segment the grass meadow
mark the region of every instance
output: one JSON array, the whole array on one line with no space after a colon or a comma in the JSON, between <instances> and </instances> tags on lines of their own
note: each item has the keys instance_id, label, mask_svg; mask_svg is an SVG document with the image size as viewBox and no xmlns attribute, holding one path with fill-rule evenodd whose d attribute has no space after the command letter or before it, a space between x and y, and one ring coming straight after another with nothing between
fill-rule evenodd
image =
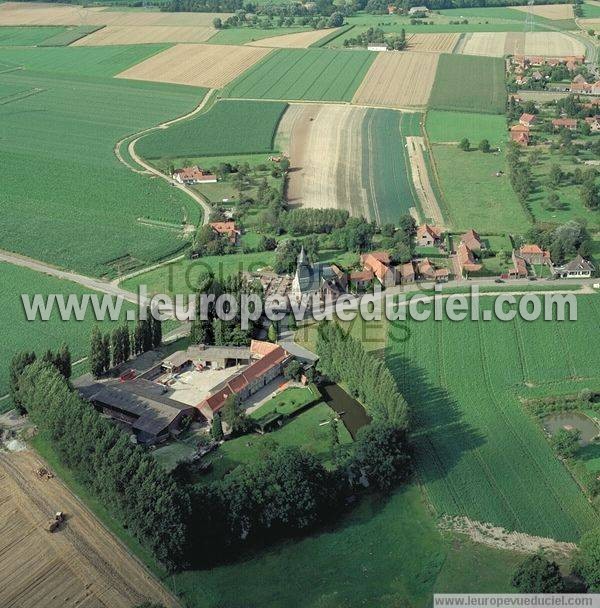
<instances>
[{"instance_id":1,"label":"grass meadow","mask_svg":"<svg viewBox=\"0 0 600 608\"><path fill-rule=\"evenodd\" d=\"M279 121L287 105L279 102L263 102L228 100L222 100L214 105L208 112L200 114L189 120L175 124L165 130L158 130L140 139L136 146L136 152L147 159L192 157L203 156L214 156L228 154L253 154L268 153L273 150L273 141Z\"/></svg>"},{"instance_id":2,"label":"grass meadow","mask_svg":"<svg viewBox=\"0 0 600 608\"><path fill-rule=\"evenodd\" d=\"M504 113L506 101L506 90L504 80L504 61L499 58L459 55L441 54L439 60L435 81L431 94L429 105L432 109L468 112L499 114Z\"/></svg>"},{"instance_id":3,"label":"grass meadow","mask_svg":"<svg viewBox=\"0 0 600 608\"><path fill-rule=\"evenodd\" d=\"M95 322L90 313L84 321L72 320L68 322L62 321L56 311L48 321L27 321L21 299L21 294L28 294L31 298L35 294L75 294L79 296L91 292L76 284L10 264L0 263L0 271L4 287L0 292L0 304L5 320L3 324L3 346L0 352L0 398L8 392L8 367L13 354L22 350L35 350L40 357L48 348L57 349L64 341L70 346L73 362L87 356L90 333ZM10 400L0 401L0 412L11 408ZM74 375L79 375L88 369L82 364L74 368ZM111 327L110 321L101 324L106 330ZM129 309L134 306L124 302L123 310Z\"/></svg>"},{"instance_id":4,"label":"grass meadow","mask_svg":"<svg viewBox=\"0 0 600 608\"><path fill-rule=\"evenodd\" d=\"M56 26L24 27L0 26L0 46L35 46L59 34L62 34L67 31L67 27Z\"/></svg>"},{"instance_id":5,"label":"grass meadow","mask_svg":"<svg viewBox=\"0 0 600 608\"><path fill-rule=\"evenodd\" d=\"M270 54L260 62L240 76L226 88L226 93L229 97L238 98L328 101L350 101L375 57L374 53L366 51L336 52L324 49L312 48L310 49L280 49Z\"/></svg>"},{"instance_id":6,"label":"grass meadow","mask_svg":"<svg viewBox=\"0 0 600 608\"><path fill-rule=\"evenodd\" d=\"M473 113L467 113L431 110L427 113L426 124L426 130L431 143L438 143L459 142L466 136L474 147L483 139L487 139L492 146L504 147L507 137L506 120L504 116Z\"/></svg>"},{"instance_id":7,"label":"grass meadow","mask_svg":"<svg viewBox=\"0 0 600 608\"><path fill-rule=\"evenodd\" d=\"M219 30L215 35L210 38L210 44L215 44L238 45L273 37L309 31L313 31L310 28L298 26L299 27L277 27L264 29L247 27L237 28L231 28Z\"/></svg>"},{"instance_id":8,"label":"grass meadow","mask_svg":"<svg viewBox=\"0 0 600 608\"><path fill-rule=\"evenodd\" d=\"M188 222L197 223L200 217L199 208L191 199L162 181L134 173L119 162L114 153L114 145L120 138L191 110L205 94L204 89L119 80L108 77L120 70L119 60L141 55L139 50L114 48L76 48L22 49L21 53L9 49L3 59L15 61L19 56L26 69L0 75L0 89L5 86L36 93L0 106L0 205L4 211L0 247L67 268L98 276L109 275L140 266L175 253L185 245L180 231L144 225L138 219L147 218L180 225L186 215ZM145 50L146 54L154 52L151 46Z\"/></svg>"},{"instance_id":9,"label":"grass meadow","mask_svg":"<svg viewBox=\"0 0 600 608\"><path fill-rule=\"evenodd\" d=\"M433 144L432 149L434 168L443 197L445 212L450 226L458 231L473 228L482 233L493 233L508 232L523 234L529 227L529 222L511 186L506 172L507 168L504 153L485 154L477 150L463 152L454 145ZM498 171L504 171L503 175L496 177ZM464 175L463 179L456 178Z\"/></svg>"},{"instance_id":10,"label":"grass meadow","mask_svg":"<svg viewBox=\"0 0 600 608\"><path fill-rule=\"evenodd\" d=\"M524 397L567 393L586 388L599 389L600 372L595 361L595 346L589 337L600 320L600 309L592 296L578 296L578 320L573 322L529 322L519 319L509 322L411 322L391 327L387 361L414 413L416 429L414 440L419 478L438 514L465 515L472 519L535 535L566 541L577 541L581 533L599 523L599 518L563 465L554 454L537 424L525 411L518 399ZM490 305L488 298L481 300L482 309ZM473 378L478 378L476 390L473 385Z\"/></svg>"}]
</instances>

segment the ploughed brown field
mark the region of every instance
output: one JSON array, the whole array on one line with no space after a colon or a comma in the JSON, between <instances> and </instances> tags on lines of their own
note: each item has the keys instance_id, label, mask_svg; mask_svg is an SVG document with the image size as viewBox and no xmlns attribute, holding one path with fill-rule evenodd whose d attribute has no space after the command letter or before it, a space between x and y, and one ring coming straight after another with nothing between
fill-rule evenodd
<instances>
[{"instance_id":1,"label":"ploughed brown field","mask_svg":"<svg viewBox=\"0 0 600 608\"><path fill-rule=\"evenodd\" d=\"M0 588L0 607L5 608L130 608L147 601L160 603L169 608L177 608L177 602L125 548L98 521L58 478L39 478L35 471L43 464L33 452L25 451L13 453L0 453L0 569L2 581ZM55 532L46 531L45 526L57 511L63 511L65 520Z\"/></svg>"},{"instance_id":2,"label":"ploughed brown field","mask_svg":"<svg viewBox=\"0 0 600 608\"><path fill-rule=\"evenodd\" d=\"M435 77L438 61L438 54L417 52L383 52L378 55L355 94L352 103L362 105L369 105L396 108L424 107L428 102Z\"/></svg>"},{"instance_id":3,"label":"ploughed brown field","mask_svg":"<svg viewBox=\"0 0 600 608\"><path fill-rule=\"evenodd\" d=\"M272 49L244 46L197 44L179 44L149 58L117 75L121 78L197 86L212 88L222 88L271 52Z\"/></svg>"}]
</instances>

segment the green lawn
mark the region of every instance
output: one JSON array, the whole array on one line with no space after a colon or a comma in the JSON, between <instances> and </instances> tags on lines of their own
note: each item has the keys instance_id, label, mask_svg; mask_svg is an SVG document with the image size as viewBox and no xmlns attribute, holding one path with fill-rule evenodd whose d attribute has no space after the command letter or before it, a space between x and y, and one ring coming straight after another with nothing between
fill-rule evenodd
<instances>
[{"instance_id":1,"label":"green lawn","mask_svg":"<svg viewBox=\"0 0 600 608\"><path fill-rule=\"evenodd\" d=\"M57 349L64 341L70 346L73 362L87 355L90 333L95 322L91 309L83 321L62 321L56 309L48 321L37 320L27 321L20 294L27 294L31 299L36 294L47 296L51 294L74 294L78 296L88 293L94 293L77 284L62 280L21 267L0 263L0 271L3 281L3 288L0 292L0 304L4 317L3 345L0 356L0 397L8 393L8 369L10 360L15 353L22 350L34 350L41 356L47 348ZM0 411L10 408L10 400L0 401ZM87 369L84 363L76 368L76 375L84 373ZM133 305L124 302L123 310L132 309ZM111 322L107 320L103 324L107 330L111 328Z\"/></svg>"},{"instance_id":2,"label":"green lawn","mask_svg":"<svg viewBox=\"0 0 600 608\"><path fill-rule=\"evenodd\" d=\"M329 101L350 101L375 57L373 53L367 51L337 52L325 49L311 48L313 49L280 49L271 53L264 59L239 77L226 88L227 95L231 97L265 99Z\"/></svg>"},{"instance_id":3,"label":"green lawn","mask_svg":"<svg viewBox=\"0 0 600 608\"><path fill-rule=\"evenodd\" d=\"M274 252L262 252L260 253L202 257L194 260L184 259L145 273L123 282L122 286L126 289L136 292L139 285L146 285L149 293L154 294L160 293L167 294L186 294L195 292L197 281L199 274L208 271L213 272L217 278L224 278L242 271L255 271L272 265L275 256Z\"/></svg>"},{"instance_id":4,"label":"green lawn","mask_svg":"<svg viewBox=\"0 0 600 608\"><path fill-rule=\"evenodd\" d=\"M208 112L200 114L187 121L178 123L165 130L158 130L140 139L136 146L136 150L141 156L151 159L226 155L227 154L267 154L273 150L274 137L280 118L287 107L285 103L223 100L213 106Z\"/></svg>"},{"instance_id":5,"label":"green lawn","mask_svg":"<svg viewBox=\"0 0 600 608\"><path fill-rule=\"evenodd\" d=\"M431 94L429 105L432 109L497 114L504 113L506 100L506 90L504 80L504 61L499 58L441 54L439 61L435 81Z\"/></svg>"},{"instance_id":6,"label":"green lawn","mask_svg":"<svg viewBox=\"0 0 600 608\"><path fill-rule=\"evenodd\" d=\"M206 456L206 460L212 463L212 469L201 478L203 482L219 479L241 464L253 462L259 459L261 454L261 445L272 440L276 441L280 446L297 446L309 451L326 464L330 464L331 458L330 439L331 433L329 424L320 425L330 420L335 414L326 404L320 403L286 422L282 427L275 431L262 435L258 434L246 435L226 441L215 451ZM338 424L338 429L340 444L345 445L352 442L350 434L342 424Z\"/></svg>"},{"instance_id":7,"label":"green lawn","mask_svg":"<svg viewBox=\"0 0 600 608\"><path fill-rule=\"evenodd\" d=\"M466 136L474 147L483 139L487 139L491 145L504 147L507 137L507 131L506 120L504 116L475 113L468 113L441 111L432 110L427 113L426 124L426 130L431 143L459 142Z\"/></svg>"},{"instance_id":8,"label":"green lawn","mask_svg":"<svg viewBox=\"0 0 600 608\"><path fill-rule=\"evenodd\" d=\"M512 232L523 233L528 229L529 224L524 212L509 182L504 154L485 154L476 150L464 153L455 146L435 144L432 148L437 173L451 227L458 231L473 228L482 233ZM497 171L505 171L504 175L495 177ZM462 179L456 178L463 175Z\"/></svg>"},{"instance_id":9,"label":"green lawn","mask_svg":"<svg viewBox=\"0 0 600 608\"><path fill-rule=\"evenodd\" d=\"M286 389L263 404L249 416L255 420L258 420L273 413L279 413L288 416L292 414L302 407L320 396L317 389L309 386L305 387L292 387Z\"/></svg>"},{"instance_id":10,"label":"green lawn","mask_svg":"<svg viewBox=\"0 0 600 608\"><path fill-rule=\"evenodd\" d=\"M492 20L499 19L516 22L520 22L522 29L527 19L527 13L520 10L515 10L509 7L475 7L471 8L462 8L441 10L442 15L455 19L459 19L466 18L470 21L474 19L481 19ZM561 20L552 20L536 15L534 16L534 31L563 29L568 30L577 30L577 27L573 19Z\"/></svg>"},{"instance_id":11,"label":"green lawn","mask_svg":"<svg viewBox=\"0 0 600 608\"><path fill-rule=\"evenodd\" d=\"M407 322L410 338L402 342L394 339L396 329L392 326L387 361L415 414L417 430L414 441L418 471L428 495L439 514L466 515L472 519L535 535L576 542L581 532L599 524L599 518L549 446L537 424L523 409L519 398L575 392L585 387L596 389L600 386L600 372L595 359L595 344L588 338L600 320L600 311L592 296L578 296L578 321L562 323L516 321L510 322ZM484 298L481 307L489 306L490 299Z\"/></svg>"},{"instance_id":12,"label":"green lawn","mask_svg":"<svg viewBox=\"0 0 600 608\"><path fill-rule=\"evenodd\" d=\"M109 77L130 63L155 52L152 46L133 51L122 47L65 47L59 48L7 50L2 61L20 57L27 69L0 74L0 89L10 87L30 94L0 106L0 206L3 210L3 229L0 235L0 247L92 275L113 275L120 271L138 267L173 254L187 244L180 232L160 229L140 223L142 217L181 225L185 212L189 222L197 223L201 217L198 205L187 196L161 180L134 173L119 162L114 153L115 143L122 137L189 111L199 102L206 91L190 87L120 80Z\"/></svg>"}]
</instances>

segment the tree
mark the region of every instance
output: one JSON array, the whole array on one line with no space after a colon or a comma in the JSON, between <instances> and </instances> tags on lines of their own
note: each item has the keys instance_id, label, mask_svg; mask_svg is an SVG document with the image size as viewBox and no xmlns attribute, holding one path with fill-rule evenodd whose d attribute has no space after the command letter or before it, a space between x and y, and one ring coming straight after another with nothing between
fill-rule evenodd
<instances>
[{"instance_id":1,"label":"tree","mask_svg":"<svg viewBox=\"0 0 600 608\"><path fill-rule=\"evenodd\" d=\"M283 371L285 378L296 381L300 380L303 372L303 368L301 363L294 359L286 365Z\"/></svg>"},{"instance_id":2,"label":"tree","mask_svg":"<svg viewBox=\"0 0 600 608\"><path fill-rule=\"evenodd\" d=\"M539 553L528 557L519 565L511 581L512 585L521 593L560 593L564 591L565 587L563 579L561 575L559 565L555 562L551 562Z\"/></svg>"},{"instance_id":3,"label":"tree","mask_svg":"<svg viewBox=\"0 0 600 608\"><path fill-rule=\"evenodd\" d=\"M581 438L581 433L578 429L569 430L561 428L551 437L551 445L562 458L569 458L573 457L579 447L579 442Z\"/></svg>"},{"instance_id":4,"label":"tree","mask_svg":"<svg viewBox=\"0 0 600 608\"><path fill-rule=\"evenodd\" d=\"M330 421L330 450L334 456L340 445L339 435L338 424L338 419L332 414Z\"/></svg>"},{"instance_id":5,"label":"tree","mask_svg":"<svg viewBox=\"0 0 600 608\"><path fill-rule=\"evenodd\" d=\"M60 347L56 355L55 364L57 368L61 374L65 379L69 379L72 374L72 361L70 352L69 348L67 344L63 342Z\"/></svg>"},{"instance_id":6,"label":"tree","mask_svg":"<svg viewBox=\"0 0 600 608\"><path fill-rule=\"evenodd\" d=\"M470 142L468 138L463 138L458 145L458 148L463 151L469 151L471 146L470 147Z\"/></svg>"},{"instance_id":7,"label":"tree","mask_svg":"<svg viewBox=\"0 0 600 608\"><path fill-rule=\"evenodd\" d=\"M551 187L555 188L559 187L562 181L564 176L563 172L561 168L558 164L553 164L550 168L548 177L549 183Z\"/></svg>"},{"instance_id":8,"label":"tree","mask_svg":"<svg viewBox=\"0 0 600 608\"><path fill-rule=\"evenodd\" d=\"M343 24L344 20L343 16L340 12L336 11L330 16L328 23L328 27L330 28L334 28L341 27Z\"/></svg>"},{"instance_id":9,"label":"tree","mask_svg":"<svg viewBox=\"0 0 600 608\"><path fill-rule=\"evenodd\" d=\"M213 19L213 27L216 29L221 29L223 25L222 22L223 21L219 18L217 17Z\"/></svg>"},{"instance_id":10,"label":"tree","mask_svg":"<svg viewBox=\"0 0 600 608\"><path fill-rule=\"evenodd\" d=\"M491 149L490 142L486 139L482 139L479 143L478 147L481 152L485 153L489 153Z\"/></svg>"},{"instance_id":11,"label":"tree","mask_svg":"<svg viewBox=\"0 0 600 608\"><path fill-rule=\"evenodd\" d=\"M273 343L276 343L278 339L278 332L277 323L275 322L271 322L268 329L268 340Z\"/></svg>"},{"instance_id":12,"label":"tree","mask_svg":"<svg viewBox=\"0 0 600 608\"><path fill-rule=\"evenodd\" d=\"M110 334L105 334L102 339L102 348L101 352L102 364L102 369L103 373L108 373L111 368L111 345Z\"/></svg>"},{"instance_id":13,"label":"tree","mask_svg":"<svg viewBox=\"0 0 600 608\"><path fill-rule=\"evenodd\" d=\"M283 173L285 173L289 170L290 164L290 162L288 158L284 157L285 158L282 158L279 164L280 168Z\"/></svg>"},{"instance_id":14,"label":"tree","mask_svg":"<svg viewBox=\"0 0 600 608\"><path fill-rule=\"evenodd\" d=\"M118 327L113 330L111 338L112 358L112 363L115 368L117 366L124 362L122 348L121 329L122 328Z\"/></svg>"},{"instance_id":15,"label":"tree","mask_svg":"<svg viewBox=\"0 0 600 608\"><path fill-rule=\"evenodd\" d=\"M593 210L597 209L600 205L600 191L594 180L590 179L586 179L582 185L580 191L580 195L583 203L588 209Z\"/></svg>"},{"instance_id":16,"label":"tree","mask_svg":"<svg viewBox=\"0 0 600 608\"><path fill-rule=\"evenodd\" d=\"M583 578L590 592L596 593L600 592L600 529L596 528L589 531L582 535L579 545L578 551L574 558L573 565L574 572Z\"/></svg>"},{"instance_id":17,"label":"tree","mask_svg":"<svg viewBox=\"0 0 600 608\"><path fill-rule=\"evenodd\" d=\"M91 333L90 342L89 360L91 373L98 379L104 372L104 353L103 336L98 326L94 326Z\"/></svg>"},{"instance_id":18,"label":"tree","mask_svg":"<svg viewBox=\"0 0 600 608\"><path fill-rule=\"evenodd\" d=\"M151 317L150 328L151 326L152 342L152 347L155 349L159 347L162 343L162 321L154 317Z\"/></svg>"},{"instance_id":19,"label":"tree","mask_svg":"<svg viewBox=\"0 0 600 608\"><path fill-rule=\"evenodd\" d=\"M214 414L211 426L211 434L212 438L216 441L220 441L223 439L224 435L221 418L220 412Z\"/></svg>"},{"instance_id":20,"label":"tree","mask_svg":"<svg viewBox=\"0 0 600 608\"><path fill-rule=\"evenodd\" d=\"M17 409L22 413L26 412L19 394L19 380L26 368L28 366L35 362L36 358L35 352L22 351L14 355L11 361L9 371L9 390L12 402Z\"/></svg>"}]
</instances>

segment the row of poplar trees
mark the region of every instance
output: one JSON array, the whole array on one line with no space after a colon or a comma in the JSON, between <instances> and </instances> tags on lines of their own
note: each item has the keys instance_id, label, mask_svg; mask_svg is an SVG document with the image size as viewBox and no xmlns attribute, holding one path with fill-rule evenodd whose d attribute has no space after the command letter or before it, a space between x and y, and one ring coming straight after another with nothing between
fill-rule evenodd
<instances>
[{"instance_id":1,"label":"row of poplar trees","mask_svg":"<svg viewBox=\"0 0 600 608\"><path fill-rule=\"evenodd\" d=\"M158 347L162 342L162 322L154 318L148 307L146 318L139 320L131 333L127 323L117 327L110 333L103 334L98 326L93 327L90 340L90 368L93 375L97 378L109 372L110 369L128 361L132 355L138 355Z\"/></svg>"}]
</instances>

